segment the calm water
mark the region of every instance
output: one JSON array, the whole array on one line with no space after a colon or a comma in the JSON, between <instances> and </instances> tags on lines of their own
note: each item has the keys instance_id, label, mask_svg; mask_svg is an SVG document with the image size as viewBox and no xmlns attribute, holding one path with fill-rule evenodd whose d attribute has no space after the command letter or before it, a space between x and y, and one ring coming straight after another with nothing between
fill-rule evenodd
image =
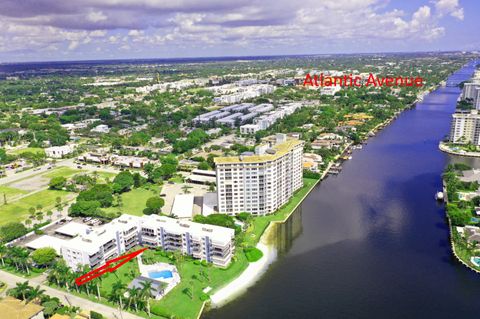
<instances>
[{"instance_id":1,"label":"calm water","mask_svg":"<svg viewBox=\"0 0 480 319\"><path fill-rule=\"evenodd\" d=\"M363 149L354 153L353 160L346 162L342 173L336 177L329 177L315 189L289 223L277 231L280 256L258 283L241 297L222 308L204 314L205 318L420 318L464 318L480 315L480 277L457 263L451 255L444 208L434 200L434 193L441 188L441 173L450 158L438 150L438 142L449 132L450 120L460 89L446 86L430 94L414 109L403 113L396 121L369 141ZM449 78L456 83L469 78L473 71L473 67L466 67Z\"/></svg>"}]
</instances>

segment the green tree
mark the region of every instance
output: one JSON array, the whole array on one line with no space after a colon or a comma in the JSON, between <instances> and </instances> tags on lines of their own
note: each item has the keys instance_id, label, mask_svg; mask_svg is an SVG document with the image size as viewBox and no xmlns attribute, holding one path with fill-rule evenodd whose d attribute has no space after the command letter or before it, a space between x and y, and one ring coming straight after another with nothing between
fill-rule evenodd
<instances>
[{"instance_id":1,"label":"green tree","mask_svg":"<svg viewBox=\"0 0 480 319\"><path fill-rule=\"evenodd\" d=\"M153 214L158 214L161 210L165 203L163 198L157 197L152 197L148 199L146 203L146 208L144 211L144 213L148 215Z\"/></svg>"},{"instance_id":2,"label":"green tree","mask_svg":"<svg viewBox=\"0 0 480 319\"><path fill-rule=\"evenodd\" d=\"M2 242L8 242L12 240L20 237L24 235L29 231L27 229L22 223L18 222L10 222L0 227L0 238Z\"/></svg>"},{"instance_id":3,"label":"green tree","mask_svg":"<svg viewBox=\"0 0 480 319\"><path fill-rule=\"evenodd\" d=\"M71 216L95 216L99 214L100 210L100 202L96 201L84 201L80 200L73 204L71 206L69 211Z\"/></svg>"},{"instance_id":4,"label":"green tree","mask_svg":"<svg viewBox=\"0 0 480 319\"><path fill-rule=\"evenodd\" d=\"M67 181L65 177L61 176L57 176L59 177L54 177L50 180L49 187L51 189L58 190L62 190L65 186Z\"/></svg>"},{"instance_id":5,"label":"green tree","mask_svg":"<svg viewBox=\"0 0 480 319\"><path fill-rule=\"evenodd\" d=\"M114 178L113 182L114 186L113 187L113 191L121 193L130 190L131 188L134 184L134 178L132 174L128 171L124 171L120 173Z\"/></svg>"},{"instance_id":6,"label":"green tree","mask_svg":"<svg viewBox=\"0 0 480 319\"><path fill-rule=\"evenodd\" d=\"M87 190L80 192L77 198L77 202L80 201L98 201L102 207L110 207L113 202L113 198L112 189L109 185L105 184L98 184Z\"/></svg>"},{"instance_id":7,"label":"green tree","mask_svg":"<svg viewBox=\"0 0 480 319\"><path fill-rule=\"evenodd\" d=\"M56 252L53 248L47 247L43 248L41 248L34 251L31 256L33 261L37 264L41 266L47 266L51 264L55 261L57 254L56 256Z\"/></svg>"}]
</instances>

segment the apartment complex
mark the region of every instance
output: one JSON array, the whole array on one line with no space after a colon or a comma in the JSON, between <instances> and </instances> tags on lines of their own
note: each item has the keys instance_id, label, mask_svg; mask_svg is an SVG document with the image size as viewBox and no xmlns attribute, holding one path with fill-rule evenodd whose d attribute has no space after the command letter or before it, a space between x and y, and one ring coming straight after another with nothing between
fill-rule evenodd
<instances>
[{"instance_id":1,"label":"apartment complex","mask_svg":"<svg viewBox=\"0 0 480 319\"><path fill-rule=\"evenodd\" d=\"M458 111L452 114L452 121L450 135L450 142L462 144L466 144L470 143L476 145L480 145L480 115L477 110L472 110L470 111Z\"/></svg>"},{"instance_id":2,"label":"apartment complex","mask_svg":"<svg viewBox=\"0 0 480 319\"><path fill-rule=\"evenodd\" d=\"M248 212L254 215L266 215L274 212L289 200L295 191L303 186L302 171L303 146L305 142L293 138L289 138L284 134L277 134L274 142L256 147L255 153L245 153L239 156L215 158L217 178L218 206L218 212L233 215L242 212Z\"/></svg>"},{"instance_id":3,"label":"apartment complex","mask_svg":"<svg viewBox=\"0 0 480 319\"><path fill-rule=\"evenodd\" d=\"M262 110L271 111L253 119L253 124L247 124L240 126L240 132L243 134L253 134L261 130L265 130L271 126L277 121L284 118L284 117L292 114L298 109L302 108L305 104L297 102L293 102L277 107L279 108L274 109L272 104L265 104L273 107L266 109L265 106Z\"/></svg>"},{"instance_id":4,"label":"apartment complex","mask_svg":"<svg viewBox=\"0 0 480 319\"><path fill-rule=\"evenodd\" d=\"M464 83L463 90L462 89L461 99L464 100L470 100L473 104L473 105L476 110L480 110L480 70L476 70L471 80L470 79L471 82Z\"/></svg>"},{"instance_id":5,"label":"apartment complex","mask_svg":"<svg viewBox=\"0 0 480 319\"><path fill-rule=\"evenodd\" d=\"M139 217L137 216L123 215L118 218L96 230L90 229L74 238L63 242L60 250L63 257L68 265L73 269L77 269L78 265L87 265L94 268L113 258L118 256L138 245L144 245L152 247L160 247L165 250L170 251L178 250L195 258L205 260L218 266L225 267L230 263L234 250L234 229L179 220L164 216L152 215Z\"/></svg>"}]
</instances>

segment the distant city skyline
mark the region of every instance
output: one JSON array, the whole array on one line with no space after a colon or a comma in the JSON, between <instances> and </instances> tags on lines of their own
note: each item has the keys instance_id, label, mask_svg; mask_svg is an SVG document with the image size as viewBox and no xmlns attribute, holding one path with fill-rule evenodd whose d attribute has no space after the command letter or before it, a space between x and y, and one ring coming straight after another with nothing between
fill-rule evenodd
<instances>
[{"instance_id":1,"label":"distant city skyline","mask_svg":"<svg viewBox=\"0 0 480 319\"><path fill-rule=\"evenodd\" d=\"M0 2L0 62L83 60L233 56L282 55L431 51L471 51L480 49L480 41L477 33L480 27L476 13L480 12L480 2L472 0L430 0L413 2L378 0L309 0L298 3L285 0L256 2L252 0L224 1L211 0L203 1L184 1L173 3L151 0L80 0L68 3L50 0L28 0L24 1L4 0Z\"/></svg>"}]
</instances>

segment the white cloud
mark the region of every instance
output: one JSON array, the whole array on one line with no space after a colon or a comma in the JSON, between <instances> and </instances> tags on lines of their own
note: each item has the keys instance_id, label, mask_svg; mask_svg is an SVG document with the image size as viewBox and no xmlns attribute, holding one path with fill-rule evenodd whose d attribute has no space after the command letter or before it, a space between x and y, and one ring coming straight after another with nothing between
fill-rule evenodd
<instances>
[{"instance_id":1,"label":"white cloud","mask_svg":"<svg viewBox=\"0 0 480 319\"><path fill-rule=\"evenodd\" d=\"M74 50L79 46L79 42L77 41L71 41L68 47L68 50Z\"/></svg>"},{"instance_id":2,"label":"white cloud","mask_svg":"<svg viewBox=\"0 0 480 319\"><path fill-rule=\"evenodd\" d=\"M450 15L460 20L464 20L464 10L459 4L458 0L437 0L435 3L435 7L437 11L440 16L445 15Z\"/></svg>"},{"instance_id":3,"label":"white cloud","mask_svg":"<svg viewBox=\"0 0 480 319\"><path fill-rule=\"evenodd\" d=\"M96 23L97 22L103 21L107 20L107 16L105 15L100 11L93 11L89 13L88 12L87 19L88 21Z\"/></svg>"},{"instance_id":4,"label":"white cloud","mask_svg":"<svg viewBox=\"0 0 480 319\"><path fill-rule=\"evenodd\" d=\"M113 48L146 50L168 42L170 48L236 47L273 49L284 46L295 48L305 45L321 49L326 43L333 47L339 43L368 47L374 44L381 46L388 41L395 43L416 43L436 40L447 32L442 24L442 17L449 16L462 20L464 16L458 0L427 0L429 5L421 5L411 12L387 8L385 0L306 0L302 2L293 2L289 0L265 0L261 2L250 0L225 1L215 0L194 1L186 0L172 2L149 0L78 0L67 5L55 0L43 0L43 6L33 5L31 1L1 0L0 5L0 52L24 50L34 52L51 46L66 47L71 51L80 52L90 47L79 44L95 44L96 48L101 47L106 51Z\"/></svg>"}]
</instances>

